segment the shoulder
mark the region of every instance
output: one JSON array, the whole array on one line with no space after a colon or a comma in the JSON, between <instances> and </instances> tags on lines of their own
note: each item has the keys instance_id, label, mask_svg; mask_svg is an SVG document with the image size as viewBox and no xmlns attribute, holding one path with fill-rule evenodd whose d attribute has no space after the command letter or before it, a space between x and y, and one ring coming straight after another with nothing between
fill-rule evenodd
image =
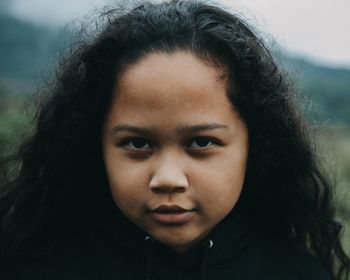
<instances>
[{"instance_id":1,"label":"shoulder","mask_svg":"<svg viewBox=\"0 0 350 280\"><path fill-rule=\"evenodd\" d=\"M311 280L331 280L331 275L322 264L320 261L304 248L291 241L287 240L268 238L264 237L256 242L254 251L259 255L259 258L264 265L263 269L272 275L276 274L287 275L292 275L290 279Z\"/></svg>"},{"instance_id":2,"label":"shoulder","mask_svg":"<svg viewBox=\"0 0 350 280\"><path fill-rule=\"evenodd\" d=\"M0 280L20 280L24 279L29 280L42 280L51 279L49 280L66 279L61 277L63 272L69 268L73 260L75 260L78 255L76 249L81 247L79 246L73 246L72 242L61 242L56 246L52 247L52 249L40 254L34 253L30 251L26 251L22 254L17 254L11 257L9 257L3 260L0 265Z\"/></svg>"},{"instance_id":3,"label":"shoulder","mask_svg":"<svg viewBox=\"0 0 350 280\"><path fill-rule=\"evenodd\" d=\"M89 280L102 279L106 280L115 278L117 274L122 279L137 279L128 276L142 273L141 269L138 269L137 263L126 259L121 252L117 252L109 247L95 246L94 243L85 241L80 244L59 244L60 247L43 256L31 259L27 258L21 261L12 261L11 263L0 265L0 280L71 280L82 279Z\"/></svg>"},{"instance_id":4,"label":"shoulder","mask_svg":"<svg viewBox=\"0 0 350 280\"><path fill-rule=\"evenodd\" d=\"M49 254L42 257L34 258L36 259L28 258L14 259L1 265L0 266L0 280L20 280L24 279L29 280L42 280L46 279L55 280L61 279L60 274L69 266L70 256L60 256L52 254Z\"/></svg>"},{"instance_id":5,"label":"shoulder","mask_svg":"<svg viewBox=\"0 0 350 280\"><path fill-rule=\"evenodd\" d=\"M3 280L17 280L18 278L15 273L15 271L16 271L14 267L5 265L0 265L0 278Z\"/></svg>"}]
</instances>

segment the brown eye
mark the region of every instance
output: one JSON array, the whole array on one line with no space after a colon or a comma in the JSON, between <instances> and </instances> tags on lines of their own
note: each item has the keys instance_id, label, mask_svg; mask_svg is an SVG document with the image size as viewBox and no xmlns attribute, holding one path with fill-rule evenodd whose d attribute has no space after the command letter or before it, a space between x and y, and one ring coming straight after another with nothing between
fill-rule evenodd
<instances>
[{"instance_id":1,"label":"brown eye","mask_svg":"<svg viewBox=\"0 0 350 280\"><path fill-rule=\"evenodd\" d=\"M129 139L122 142L121 145L131 149L143 150L147 150L152 148L151 146L146 139L140 138L132 138L134 139Z\"/></svg>"},{"instance_id":2,"label":"brown eye","mask_svg":"<svg viewBox=\"0 0 350 280\"><path fill-rule=\"evenodd\" d=\"M197 137L191 140L189 147L192 148L197 149L210 147L214 145L217 145L217 142L212 139L213 138L207 137Z\"/></svg>"}]
</instances>

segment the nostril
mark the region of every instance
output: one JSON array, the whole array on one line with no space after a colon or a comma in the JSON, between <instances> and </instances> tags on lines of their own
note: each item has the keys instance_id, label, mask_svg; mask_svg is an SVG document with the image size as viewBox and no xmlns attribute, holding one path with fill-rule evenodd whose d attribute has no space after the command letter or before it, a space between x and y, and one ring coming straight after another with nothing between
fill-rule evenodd
<instances>
[{"instance_id":1,"label":"nostril","mask_svg":"<svg viewBox=\"0 0 350 280\"><path fill-rule=\"evenodd\" d=\"M186 188L187 187L177 186L158 186L156 187L151 187L152 191L156 193L174 193L185 192Z\"/></svg>"}]
</instances>

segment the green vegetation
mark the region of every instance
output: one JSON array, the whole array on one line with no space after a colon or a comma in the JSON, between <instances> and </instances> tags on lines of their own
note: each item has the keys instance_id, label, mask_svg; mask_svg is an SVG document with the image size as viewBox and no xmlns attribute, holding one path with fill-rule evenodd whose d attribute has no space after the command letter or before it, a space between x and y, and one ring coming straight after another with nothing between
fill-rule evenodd
<instances>
[{"instance_id":1,"label":"green vegetation","mask_svg":"<svg viewBox=\"0 0 350 280\"><path fill-rule=\"evenodd\" d=\"M18 94L16 95L7 91L5 88L0 86L0 155L4 155L14 151L29 132L31 129L31 125L30 121L33 115L30 111L29 98L23 95Z\"/></svg>"},{"instance_id":2,"label":"green vegetation","mask_svg":"<svg viewBox=\"0 0 350 280\"><path fill-rule=\"evenodd\" d=\"M321 138L321 146L322 158L326 163L326 167L332 180L335 184L336 187L334 193L336 204L337 215L340 220L345 222L344 226L343 239L348 254L350 254L350 176L350 131L349 127L343 126L331 126L324 130L324 132Z\"/></svg>"}]
</instances>

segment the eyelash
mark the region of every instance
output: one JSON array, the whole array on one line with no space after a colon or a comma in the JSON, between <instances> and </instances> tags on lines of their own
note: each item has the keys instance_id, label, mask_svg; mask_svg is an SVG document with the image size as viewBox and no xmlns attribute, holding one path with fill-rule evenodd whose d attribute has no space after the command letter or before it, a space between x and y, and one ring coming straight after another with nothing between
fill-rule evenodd
<instances>
[{"instance_id":1,"label":"eyelash","mask_svg":"<svg viewBox=\"0 0 350 280\"><path fill-rule=\"evenodd\" d=\"M145 139L140 137L136 137L132 138L129 138L124 140L120 142L119 146L125 147L132 150L137 151L148 151L153 148L152 144L148 143L150 142ZM201 137L196 137L191 139L190 143L194 141L203 140L208 141L206 142L211 142L211 144L202 147L198 145L196 146L198 147L188 147L188 149L197 150L201 150L211 148L212 146L216 146L221 145L219 141L211 137L203 136L199 136ZM144 148L140 147L138 148L133 145L135 147L130 147L130 143L134 142L136 145L135 141L137 141L140 140L145 144L149 146L148 148Z\"/></svg>"}]
</instances>

